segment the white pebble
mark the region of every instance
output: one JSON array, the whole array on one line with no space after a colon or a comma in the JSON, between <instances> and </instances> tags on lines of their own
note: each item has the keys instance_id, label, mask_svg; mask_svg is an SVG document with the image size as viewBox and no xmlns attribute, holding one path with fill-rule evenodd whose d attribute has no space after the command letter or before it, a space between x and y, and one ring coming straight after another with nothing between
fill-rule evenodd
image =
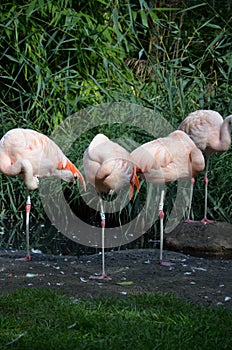
<instances>
[{"instance_id":1,"label":"white pebble","mask_svg":"<svg viewBox=\"0 0 232 350\"><path fill-rule=\"evenodd\" d=\"M231 300L231 297L227 296L224 298L225 303L226 302L227 302Z\"/></svg>"}]
</instances>

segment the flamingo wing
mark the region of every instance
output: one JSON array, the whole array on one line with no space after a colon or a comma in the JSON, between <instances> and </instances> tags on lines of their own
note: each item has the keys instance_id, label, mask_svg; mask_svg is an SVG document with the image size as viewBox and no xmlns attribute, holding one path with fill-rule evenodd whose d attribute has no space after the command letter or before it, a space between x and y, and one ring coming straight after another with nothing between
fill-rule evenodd
<instances>
[{"instance_id":1,"label":"flamingo wing","mask_svg":"<svg viewBox=\"0 0 232 350\"><path fill-rule=\"evenodd\" d=\"M48 177L52 176L60 178L68 182L74 181L77 176L85 187L85 182L83 177L79 170L75 166L63 153L59 147L48 137L36 131L29 129L21 129L20 128L11 130L4 136L3 143L5 152L10 160L11 164L25 160L30 163L33 170L33 176L44 177Z\"/></svg>"},{"instance_id":2,"label":"flamingo wing","mask_svg":"<svg viewBox=\"0 0 232 350\"><path fill-rule=\"evenodd\" d=\"M97 134L94 138L85 152L83 160L85 173L88 180L96 189L98 193L104 192L106 193L112 190L116 191L125 186L130 185L130 199L132 198L134 185L139 189L139 180L137 176L135 166L128 151L118 144L110 140L104 134Z\"/></svg>"},{"instance_id":3,"label":"flamingo wing","mask_svg":"<svg viewBox=\"0 0 232 350\"><path fill-rule=\"evenodd\" d=\"M201 151L197 152L200 158L198 168L193 171L193 166L190 155L196 146L190 138L182 131L178 130L164 138L160 138L145 144L139 147L131 153L137 166L144 175L144 176L148 182L160 183L176 181L178 179L191 177L193 173L198 169L204 167L204 159Z\"/></svg>"},{"instance_id":4,"label":"flamingo wing","mask_svg":"<svg viewBox=\"0 0 232 350\"><path fill-rule=\"evenodd\" d=\"M198 148L204 151L208 148L212 148L213 143L217 143L220 138L220 128L223 122L223 118L218 112L210 110L198 110L191 113L183 120L178 129L183 131L189 135L189 136L194 142Z\"/></svg>"}]
</instances>

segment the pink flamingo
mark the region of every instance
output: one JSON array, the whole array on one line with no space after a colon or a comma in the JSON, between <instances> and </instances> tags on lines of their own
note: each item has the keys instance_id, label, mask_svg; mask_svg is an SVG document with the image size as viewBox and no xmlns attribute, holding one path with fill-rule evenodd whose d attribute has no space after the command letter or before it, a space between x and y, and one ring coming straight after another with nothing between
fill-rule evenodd
<instances>
[{"instance_id":1,"label":"pink flamingo","mask_svg":"<svg viewBox=\"0 0 232 350\"><path fill-rule=\"evenodd\" d=\"M228 116L224 121L222 117L218 112L211 110L198 110L191 113L183 120L178 129L183 131L189 135L196 145L203 153L206 159L206 164L204 180L205 182L205 201L204 216L201 221L204 223L213 222L207 219L207 208L208 186L208 176L209 160L211 155L216 152L222 152L226 151L230 148L231 142L231 137L230 132L232 120L232 115ZM195 181L193 177L191 181L190 203L188 212L186 222L190 222L190 216L193 188Z\"/></svg>"},{"instance_id":2,"label":"pink flamingo","mask_svg":"<svg viewBox=\"0 0 232 350\"><path fill-rule=\"evenodd\" d=\"M135 184L139 190L139 181L136 172L136 168L128 151L118 144L110 140L109 138L102 134L97 134L93 139L88 147L85 151L83 159L84 171L87 179L91 185L95 187L96 191L99 196L101 210L100 214L101 218L102 236L102 274L100 275L90 276L91 279L95 279L112 280L105 272L105 261L104 242L105 216L102 197L106 194L111 194L126 186L130 188L129 195L130 199L133 197Z\"/></svg>"},{"instance_id":3,"label":"pink flamingo","mask_svg":"<svg viewBox=\"0 0 232 350\"><path fill-rule=\"evenodd\" d=\"M145 143L133 151L131 155L140 172L148 183L162 184L175 181L179 179L191 178L191 177L196 175L198 172L203 170L205 165L204 158L201 152L187 134L182 131L178 130L173 132L166 137L157 139L153 141ZM160 249L159 264L166 266L170 266L170 262L164 262L162 257L163 247L163 227L164 213L163 209L164 197L164 190L162 190L159 206L160 230Z\"/></svg>"},{"instance_id":4,"label":"pink flamingo","mask_svg":"<svg viewBox=\"0 0 232 350\"><path fill-rule=\"evenodd\" d=\"M26 242L27 250L26 257L19 260L31 260L29 245L29 216L31 207L31 203L29 191L37 189L39 184L38 177L54 177L62 179L68 182L74 182L77 177L86 189L84 178L80 172L70 160L66 157L58 146L48 137L36 131L29 129L16 128L9 131L4 135L0 141L0 172L8 176L19 176L23 178L27 193L26 208Z\"/></svg>"}]
</instances>

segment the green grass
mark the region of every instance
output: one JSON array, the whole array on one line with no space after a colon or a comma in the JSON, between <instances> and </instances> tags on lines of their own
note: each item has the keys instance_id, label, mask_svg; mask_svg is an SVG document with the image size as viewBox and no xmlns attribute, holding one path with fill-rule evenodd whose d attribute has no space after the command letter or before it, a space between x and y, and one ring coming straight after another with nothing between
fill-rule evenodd
<instances>
[{"instance_id":1,"label":"green grass","mask_svg":"<svg viewBox=\"0 0 232 350\"><path fill-rule=\"evenodd\" d=\"M7 296L0 296L0 339L1 349L62 349L145 349L176 349L180 350L189 349L230 349L231 341L232 312L222 307L217 308L205 307L180 300L170 295L161 296L156 294L131 296L121 296L117 298L110 297L102 299L84 298L73 300L49 289L21 289Z\"/></svg>"}]
</instances>

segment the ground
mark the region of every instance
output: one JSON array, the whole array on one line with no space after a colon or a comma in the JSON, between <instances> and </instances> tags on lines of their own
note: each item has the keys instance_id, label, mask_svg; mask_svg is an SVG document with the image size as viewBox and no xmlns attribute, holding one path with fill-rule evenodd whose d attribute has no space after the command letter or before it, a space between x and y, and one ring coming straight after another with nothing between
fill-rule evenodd
<instances>
[{"instance_id":1,"label":"ground","mask_svg":"<svg viewBox=\"0 0 232 350\"><path fill-rule=\"evenodd\" d=\"M61 291L65 295L74 298L118 295L124 295L155 292L160 293L170 292L183 299L209 306L232 308L232 260L212 259L197 257L177 252L165 250L163 256L164 260L172 263L171 267L161 266L158 262L159 253L158 249L136 249L107 252L105 261L106 273L113 279L109 281L93 280L88 277L101 271L101 255L97 254L83 257L57 256L38 254L32 254L32 260L25 262L16 260L17 257L23 256L24 252L0 251L0 276L1 294L5 295L19 288L47 287Z\"/></svg>"}]
</instances>

